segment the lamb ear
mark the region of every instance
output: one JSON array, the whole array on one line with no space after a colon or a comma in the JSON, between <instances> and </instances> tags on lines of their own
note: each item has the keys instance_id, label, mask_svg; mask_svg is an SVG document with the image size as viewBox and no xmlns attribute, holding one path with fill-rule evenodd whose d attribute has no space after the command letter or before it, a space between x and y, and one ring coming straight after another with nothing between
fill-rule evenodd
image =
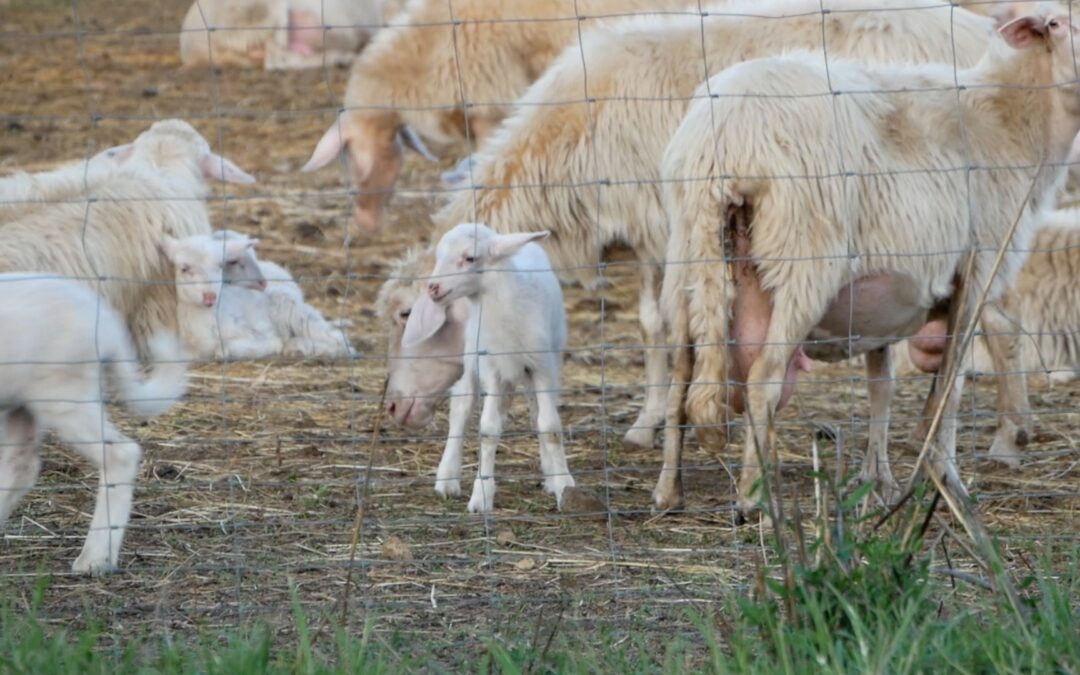
<instances>
[{"instance_id":1,"label":"lamb ear","mask_svg":"<svg viewBox=\"0 0 1080 675\"><path fill-rule=\"evenodd\" d=\"M301 168L301 172L311 172L325 167L337 158L346 145L346 141L342 133L342 127L346 122L340 117L334 120L318 142L308 162Z\"/></svg>"},{"instance_id":2,"label":"lamb ear","mask_svg":"<svg viewBox=\"0 0 1080 675\"><path fill-rule=\"evenodd\" d=\"M1023 50L1044 42L1049 33L1045 18L1028 15L1013 20L1001 26L997 31L1012 48Z\"/></svg>"},{"instance_id":3,"label":"lamb ear","mask_svg":"<svg viewBox=\"0 0 1080 675\"><path fill-rule=\"evenodd\" d=\"M445 324L447 317L446 307L435 302L425 293L416 300L411 309L402 337L402 348L408 348L423 342L431 337Z\"/></svg>"},{"instance_id":4,"label":"lamb ear","mask_svg":"<svg viewBox=\"0 0 1080 675\"><path fill-rule=\"evenodd\" d=\"M549 231L540 231L538 232L532 232L508 234L502 234L492 237L490 241L489 255L494 259L500 259L509 257L517 253L522 247L531 242L540 240L545 238L549 235Z\"/></svg>"},{"instance_id":5,"label":"lamb ear","mask_svg":"<svg viewBox=\"0 0 1080 675\"><path fill-rule=\"evenodd\" d=\"M404 125L399 130L399 136L406 147L410 148L430 161L437 162L438 158L427 148L418 134L408 125Z\"/></svg>"},{"instance_id":6,"label":"lamb ear","mask_svg":"<svg viewBox=\"0 0 1080 675\"><path fill-rule=\"evenodd\" d=\"M174 261L176 252L179 244L178 240L170 236L166 235L159 241L158 246L159 250L163 253L170 262Z\"/></svg>"},{"instance_id":7,"label":"lamb ear","mask_svg":"<svg viewBox=\"0 0 1080 675\"><path fill-rule=\"evenodd\" d=\"M248 184L255 183L256 179L251 175L241 169L230 160L214 153L208 153L198 161L203 174L207 178L225 182Z\"/></svg>"}]
</instances>

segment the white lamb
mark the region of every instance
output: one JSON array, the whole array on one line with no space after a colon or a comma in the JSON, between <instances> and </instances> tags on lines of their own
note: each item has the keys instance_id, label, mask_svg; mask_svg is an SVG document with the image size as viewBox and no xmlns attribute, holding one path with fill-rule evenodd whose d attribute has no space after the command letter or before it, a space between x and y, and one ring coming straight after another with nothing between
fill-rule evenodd
<instances>
[{"instance_id":1,"label":"white lamb","mask_svg":"<svg viewBox=\"0 0 1080 675\"><path fill-rule=\"evenodd\" d=\"M382 227L382 211L390 199L403 162L403 150L407 147L433 159L424 143L432 144L438 150L464 141L479 142L512 110L514 102L567 45L577 44L579 32L605 18L638 12L685 9L685 0L412 0L388 27L379 32L353 65L344 100L344 112L335 119L319 141L303 171L314 171L335 161L342 150L347 150L348 179L356 193L354 215L360 227L371 233ZM577 89L573 97L579 101L583 90Z\"/></svg>"},{"instance_id":2,"label":"white lamb","mask_svg":"<svg viewBox=\"0 0 1080 675\"><path fill-rule=\"evenodd\" d=\"M660 163L664 152L702 79L744 59L778 53L791 48L827 49L831 59L847 55L870 61L952 61L954 53L960 67L972 65L981 56L992 33L992 20L930 0L826 0L823 6L831 12L823 17L821 0L758 0L725 4L707 3L708 16L641 17L606 23L585 33L581 47L569 47L518 102L518 109L474 156L445 177L448 182L462 181L468 171L479 188L463 191L433 217L437 228L445 230L470 219L485 222L501 232L526 231L543 222L553 233L544 245L559 273L577 277L594 274L607 246L629 244L642 264L639 312L645 349L645 404L624 439L633 445L653 446L655 429L663 423L668 379L666 338L659 306L662 268L668 237L667 220L661 202Z\"/></svg>"},{"instance_id":3,"label":"white lamb","mask_svg":"<svg viewBox=\"0 0 1080 675\"><path fill-rule=\"evenodd\" d=\"M210 235L199 235L178 240L167 237L161 243L162 250L174 266L180 333L184 345L196 359L254 359L283 354L294 356L346 357L353 356L352 349L339 327L328 323L318 311L304 302L302 291L285 269L273 263L256 260L266 290L257 290L244 283L227 283L231 269L250 257L257 241L233 232L224 231Z\"/></svg>"},{"instance_id":4,"label":"white lamb","mask_svg":"<svg viewBox=\"0 0 1080 675\"><path fill-rule=\"evenodd\" d=\"M309 68L350 63L385 21L384 4L396 5L380 0L195 0L185 16L180 35L180 54L183 65L244 66L262 67L268 70Z\"/></svg>"},{"instance_id":5,"label":"white lamb","mask_svg":"<svg viewBox=\"0 0 1080 675\"><path fill-rule=\"evenodd\" d=\"M436 477L436 491L445 496L459 495L465 430L477 392L484 396L480 425L480 459L468 511L485 513L493 510L495 489L495 451L506 418L508 398L519 383L527 387L540 442L540 464L546 491L555 495L560 508L564 489L575 485L565 459L558 407L559 375L566 338L566 320L561 287L542 248L532 242L547 237L547 231L501 235L482 224L464 223L446 233L437 244L437 261L427 292L412 307L401 343L408 348L436 334L446 321L447 309L458 299L469 299L463 375L452 391L449 434Z\"/></svg>"},{"instance_id":6,"label":"white lamb","mask_svg":"<svg viewBox=\"0 0 1080 675\"><path fill-rule=\"evenodd\" d=\"M769 430L775 412L789 394L803 351L838 341L850 355L873 350L914 333L929 318L950 314L947 336L968 328L983 285L989 284L989 301L996 301L1016 277L1028 247L1035 215L1052 201L1064 177L1064 161L1080 128L1080 100L1074 82L1077 65L1071 45L1076 36L1064 10L1048 7L1005 25L975 68L957 71L952 65L872 66L833 60L827 70L817 54L797 53L738 64L706 82L667 150L663 166L672 233L667 259L671 298L698 328L693 331L696 353L709 352L719 381L746 382L729 390L731 409L746 412L746 437L738 502L741 512L756 507L762 459L771 461ZM959 381L946 399L942 423L931 444L932 466L958 493L965 492L955 465L956 416L962 388ZM1021 219L996 276L990 278L993 262L1015 217ZM926 407L936 410L944 386L938 382ZM1008 170L961 170L957 167L1004 167ZM952 368L948 355L938 372ZM973 274L962 277L970 259Z\"/></svg>"},{"instance_id":7,"label":"white lamb","mask_svg":"<svg viewBox=\"0 0 1080 675\"><path fill-rule=\"evenodd\" d=\"M185 393L185 366L174 338L166 332L154 336L150 344L157 362L149 379L139 380L135 352L121 318L104 299L74 281L33 273L21 274L0 274L0 324L7 327L0 345L0 408L5 410L0 423L9 441L0 446L0 526L36 481L40 467L37 444L41 429L55 431L60 441L95 465L101 474L93 519L81 553L72 566L75 572L102 573L116 566L129 514L141 453L138 443L118 431L110 421L104 404L109 390L130 412L145 418L161 414Z\"/></svg>"},{"instance_id":8,"label":"white lamb","mask_svg":"<svg viewBox=\"0 0 1080 675\"><path fill-rule=\"evenodd\" d=\"M212 152L206 140L185 121L168 120L156 123L112 159L123 166L91 186L89 191L77 200L43 206L0 226L0 272L43 271L71 277L99 292L126 320L141 355L146 358L149 337L164 330L176 332L176 298L173 288L173 270L157 246L164 236L181 237L211 232L204 200L208 193L207 178L247 184L255 180L230 161Z\"/></svg>"}]
</instances>

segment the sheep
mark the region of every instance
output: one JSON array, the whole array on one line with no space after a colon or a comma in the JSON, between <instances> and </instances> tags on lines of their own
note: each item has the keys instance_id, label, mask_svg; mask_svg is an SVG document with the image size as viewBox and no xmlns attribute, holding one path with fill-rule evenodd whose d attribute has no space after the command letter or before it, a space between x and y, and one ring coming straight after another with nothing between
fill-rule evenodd
<instances>
[{"instance_id":1,"label":"sheep","mask_svg":"<svg viewBox=\"0 0 1080 675\"><path fill-rule=\"evenodd\" d=\"M142 357L147 357L148 337L163 330L176 330L176 296L172 285L173 271L157 246L163 235L180 237L211 232L204 201L208 193L206 178L247 184L255 180L229 160L212 152L204 138L183 120L168 120L155 123L113 159L123 167L95 184L80 200L65 201L37 209L0 226L0 272L45 271L72 277L97 290L126 320Z\"/></svg>"},{"instance_id":2,"label":"sheep","mask_svg":"<svg viewBox=\"0 0 1080 675\"><path fill-rule=\"evenodd\" d=\"M480 142L512 108L513 103L567 45L576 43L581 24L590 25L595 19L648 10L684 10L685 0L454 0L411 0L392 25L380 32L353 65L344 100L344 111L329 125L302 171L313 171L331 164L343 149L347 150L347 172L352 188L356 190L354 216L361 229L373 234L382 228L382 214L402 167L404 148L410 148L434 161L426 143L440 150L463 141Z\"/></svg>"},{"instance_id":3,"label":"sheep","mask_svg":"<svg viewBox=\"0 0 1080 675\"><path fill-rule=\"evenodd\" d=\"M743 384L728 391L732 412L746 412L746 438L737 505L743 515L756 507L762 458L770 458L769 434L772 418L794 384L795 365L820 348L850 354L875 352L949 312L948 336L967 329L983 287L994 303L1016 277L1029 241L1034 214L1050 203L1064 178L1064 160L1080 127L1076 92L1053 85L1071 80L1077 66L1070 46L1073 30L1063 13L1047 8L1004 25L976 66L961 71L948 64L871 66L838 59L825 68L818 55L798 52L738 64L706 81L666 151L662 165L671 230L664 307L673 324L688 323L697 357L710 362L710 376ZM957 494L966 494L955 467L956 416L963 380L945 397L943 421L931 443L931 466ZM931 412L941 403L943 384L938 381L926 405ZM938 373L953 371L952 356L947 349ZM995 255L1007 244L998 274L991 277ZM971 167L1010 167L1006 170L951 171ZM1018 217L1011 244L1003 240ZM668 412L680 406L673 395Z\"/></svg>"},{"instance_id":4,"label":"sheep","mask_svg":"<svg viewBox=\"0 0 1080 675\"><path fill-rule=\"evenodd\" d=\"M449 435L436 477L436 491L446 497L459 495L465 429L477 392L484 396L480 425L480 460L467 511L485 513L493 511L495 488L495 450L504 425L508 399L517 384L526 384L540 441L540 463L546 492L554 494L561 509L564 489L575 484L565 458L558 407L559 375L566 334L566 317L560 285L542 248L532 243L548 236L546 231L499 235L483 224L463 223L446 233L437 244L437 261L425 294L413 305L403 332L402 347L410 348L438 333L447 320L448 310L459 298L469 301L463 374L452 390Z\"/></svg>"},{"instance_id":5,"label":"sheep","mask_svg":"<svg viewBox=\"0 0 1080 675\"><path fill-rule=\"evenodd\" d=\"M178 240L167 236L161 241L161 249L174 266L180 333L184 345L196 359L252 359L275 355L349 357L354 354L338 328L326 321L319 312L304 302L302 291L285 269L271 262L255 260L264 290L250 288L251 283L223 283L250 259L257 240L229 231L223 231L210 235L197 235Z\"/></svg>"},{"instance_id":6,"label":"sheep","mask_svg":"<svg viewBox=\"0 0 1080 675\"><path fill-rule=\"evenodd\" d=\"M85 195L90 189L109 177L122 165L116 158L129 146L116 146L104 150L85 160L69 162L49 171L34 173L20 171L0 179L0 225L32 213L57 201L85 201Z\"/></svg>"},{"instance_id":7,"label":"sheep","mask_svg":"<svg viewBox=\"0 0 1080 675\"><path fill-rule=\"evenodd\" d=\"M427 292L428 276L436 263L435 246L412 249L395 264L378 294L375 307L380 320L389 326L388 347L389 364L386 391L386 413L397 425L418 427L429 423L434 415L436 402L447 394L464 373L465 329L468 319L468 301L460 298L447 308L445 323L432 335L416 345L402 346L402 336L413 306L417 300Z\"/></svg>"},{"instance_id":8,"label":"sheep","mask_svg":"<svg viewBox=\"0 0 1080 675\"><path fill-rule=\"evenodd\" d=\"M141 381L136 368L134 347L118 313L100 296L76 282L39 273L0 274L0 323L9 327L0 346L0 405L4 445L0 446L0 526L4 523L19 501L36 483L40 466L37 447L41 429L55 430L59 440L94 464L101 474L93 519L82 550L71 569L79 573L101 573L115 568L129 514L141 453L138 443L113 427L103 401L108 382L128 410L144 419L162 414L183 395L186 387L185 366L174 337L165 331L150 339L156 364L149 378Z\"/></svg>"},{"instance_id":9,"label":"sheep","mask_svg":"<svg viewBox=\"0 0 1080 675\"><path fill-rule=\"evenodd\" d=\"M195 0L185 15L180 36L180 57L184 67L207 65L219 66L262 67L267 70L306 68L349 64L388 16L381 0Z\"/></svg>"},{"instance_id":10,"label":"sheep","mask_svg":"<svg viewBox=\"0 0 1080 675\"><path fill-rule=\"evenodd\" d=\"M631 18L594 28L583 39L584 49L569 47L518 102L517 109L473 158L472 179L480 188L462 191L433 217L437 231L474 218L502 232L524 231L542 222L554 232L544 244L558 270L578 278L596 269L605 248L618 242L630 245L641 262L640 318L645 346L645 404L624 439L628 444L650 447L664 418L668 376L664 328L659 308L660 279L669 231L661 202L659 165L665 146L679 124L693 93L705 77L747 57L772 54L794 47L821 49L823 38L831 55L848 54L875 61L906 57L921 61L952 58L954 48L961 65L971 65L982 53L993 29L991 20L929 0L834 0L826 5L835 10L823 19L819 0L774 0L709 6L709 16ZM456 174L470 168L464 161Z\"/></svg>"}]
</instances>

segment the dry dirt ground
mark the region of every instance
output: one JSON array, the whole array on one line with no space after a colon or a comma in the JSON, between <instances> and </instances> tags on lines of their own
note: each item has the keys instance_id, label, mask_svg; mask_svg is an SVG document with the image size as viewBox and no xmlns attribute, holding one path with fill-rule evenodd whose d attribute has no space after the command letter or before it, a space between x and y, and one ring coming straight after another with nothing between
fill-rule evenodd
<instances>
[{"instance_id":1,"label":"dry dirt ground","mask_svg":"<svg viewBox=\"0 0 1080 675\"><path fill-rule=\"evenodd\" d=\"M409 161L384 234L373 240L352 230L342 170L297 173L339 104L348 71L342 69L283 72L180 70L176 35L186 0L92 0L81 2L16 2L0 6L0 171L42 167L129 140L154 120L179 116L196 125L218 150L260 178L255 186L216 188L213 204L218 224L259 236L261 255L289 266L313 303L333 317L346 317L362 359L336 364L273 362L207 365L194 369L190 395L167 415L133 431L144 444L145 456L120 573L99 580L68 574L88 524L96 477L87 464L50 445L41 482L9 522L0 545L0 588L19 608L28 602L38 573L53 575L41 612L50 621L67 625L93 613L121 637L145 630L192 637L264 620L286 632L292 625L290 586L308 612L320 618L344 599L354 628L370 618L376 635L401 634L447 653L524 631L562 611L561 623L576 630L646 631L660 641L693 632L684 606L718 607L730 593L747 587L764 552L755 526L736 527L731 510L736 454L687 446L687 512L653 517L649 494L659 466L659 451L624 447L620 440L643 392L633 260L621 255L605 271L611 286L596 292L567 288L571 352L564 369L563 419L569 462L579 481L610 505L602 517L559 514L537 480L536 443L520 400L499 453L500 490L493 516L467 516L464 498L444 502L431 489L446 419L417 434L386 427L373 439L385 363L385 334L371 308L391 262L409 247L428 240L439 171L453 165ZM1078 530L1078 385L1032 388L1039 423L1022 470L1008 470L984 460L993 429L993 384L983 379L967 390L959 456L987 526L1002 539L1009 565L1022 572L1025 554L1076 548ZM843 469L854 472L857 450L865 444L867 407L861 369L844 365L819 369L800 385L797 399L778 419L785 481L809 498L810 446L816 427L828 424L843 432ZM901 477L908 475L916 447L908 440L927 382L909 381L900 384L891 449ZM350 589L345 591L358 498L366 498ZM468 443L465 486L474 467L475 442ZM830 472L836 462L832 443L820 444ZM408 556L383 545L391 536L406 544Z\"/></svg>"}]
</instances>

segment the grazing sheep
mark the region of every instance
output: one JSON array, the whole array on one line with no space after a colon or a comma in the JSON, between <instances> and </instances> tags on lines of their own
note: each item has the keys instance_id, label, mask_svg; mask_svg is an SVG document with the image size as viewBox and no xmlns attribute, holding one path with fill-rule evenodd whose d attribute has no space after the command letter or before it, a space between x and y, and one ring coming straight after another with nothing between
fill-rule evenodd
<instances>
[{"instance_id":1,"label":"grazing sheep","mask_svg":"<svg viewBox=\"0 0 1080 675\"><path fill-rule=\"evenodd\" d=\"M531 243L547 236L547 231L501 235L481 224L463 223L446 233L437 244L437 260L427 292L413 306L405 327L401 344L408 349L434 336L446 324L448 309L460 298L468 301L463 377L453 386L448 439L436 476L436 491L445 496L459 495L465 430L477 393L484 397L480 423L480 459L468 511L485 513L493 510L495 489L495 450L505 422L508 400L517 384L526 384L540 441L540 463L546 491L555 495L560 508L564 489L575 485L565 460L558 406L559 375L566 334L566 320L561 287L542 248Z\"/></svg>"},{"instance_id":2,"label":"grazing sheep","mask_svg":"<svg viewBox=\"0 0 1080 675\"><path fill-rule=\"evenodd\" d=\"M949 311L948 336L967 328L982 288L989 283L988 301L996 301L1017 276L1038 210L1051 203L1064 177L1064 161L1080 126L1080 107L1075 90L1055 84L1072 81L1077 65L1070 47L1074 32L1064 12L1049 8L1006 24L976 67L958 71L950 64L865 66L845 60L822 65L819 54L797 53L738 64L705 82L664 156L663 171L672 229L665 292L669 318L684 312L698 359L707 354L716 381L746 383L728 390L732 411L746 413L747 429L738 503L743 513L756 506L762 458L770 458L769 430L774 413L789 393L802 355L823 349L850 355L878 350ZM930 444L932 466L957 492L964 493L955 464L956 415L962 387L959 381L947 397L941 426ZM1021 220L996 276L991 279L994 259L1016 216ZM936 410L944 385L937 381L926 409ZM886 478L887 457L877 457L878 479ZM952 368L947 350L940 374Z\"/></svg>"},{"instance_id":3,"label":"grazing sheep","mask_svg":"<svg viewBox=\"0 0 1080 675\"><path fill-rule=\"evenodd\" d=\"M276 355L346 357L354 353L338 328L326 321L318 311L304 302L302 291L285 269L273 263L255 260L261 281L230 283L223 282L249 277L238 272L253 256L252 251L257 241L231 231L224 231L211 235L198 235L178 240L166 236L161 243L162 250L174 266L179 331L184 345L196 359L253 359ZM266 289L253 290L252 284Z\"/></svg>"},{"instance_id":4,"label":"grazing sheep","mask_svg":"<svg viewBox=\"0 0 1080 675\"><path fill-rule=\"evenodd\" d=\"M76 282L35 273L0 275L0 322L9 328L0 344L0 409L5 409L0 421L0 526L36 482L40 466L37 447L40 430L54 430L60 441L95 465L101 474L92 523L81 553L72 566L79 573L102 573L116 566L129 514L141 453L138 443L118 431L110 421L103 400L110 383L117 399L136 415L149 418L161 414L183 395L185 388L185 367L174 339L168 332L156 335L149 341L157 364L148 380L139 379L132 342L118 314L98 295Z\"/></svg>"},{"instance_id":5,"label":"grazing sheep","mask_svg":"<svg viewBox=\"0 0 1080 675\"><path fill-rule=\"evenodd\" d=\"M376 233L382 226L382 213L402 167L404 147L434 159L424 143L444 147L461 141L481 141L512 108L515 101L567 45L576 43L579 30L600 18L652 10L685 10L685 0L453 0L412 0L389 28L382 30L354 64L344 100L346 110L327 129L303 170L312 171L328 165L346 149L349 180L355 190L355 218L363 230ZM580 88L573 96L580 100Z\"/></svg>"},{"instance_id":6,"label":"grazing sheep","mask_svg":"<svg viewBox=\"0 0 1080 675\"><path fill-rule=\"evenodd\" d=\"M173 270L157 247L163 236L179 237L211 233L204 200L208 193L206 178L249 184L255 180L227 159L211 152L207 141L187 123L179 120L156 122L113 159L124 167L92 185L82 201L65 201L37 209L2 225L0 232L0 271L46 271L77 279L100 293L126 320L142 356L147 357L148 337L164 330L176 331L176 297L173 288Z\"/></svg>"},{"instance_id":7,"label":"grazing sheep","mask_svg":"<svg viewBox=\"0 0 1080 675\"><path fill-rule=\"evenodd\" d=\"M180 53L183 66L261 66L267 70L307 68L349 64L387 18L382 0L195 0L185 16L180 35Z\"/></svg>"},{"instance_id":8,"label":"grazing sheep","mask_svg":"<svg viewBox=\"0 0 1080 675\"><path fill-rule=\"evenodd\" d=\"M447 395L453 385L460 380L464 370L465 330L468 319L468 300L458 299L448 308L446 320L436 333L416 345L402 346L402 336L413 306L419 298L427 293L428 278L436 263L435 246L410 250L393 268L377 295L376 307L380 319L389 326L386 412L398 426L424 426L434 417L436 403Z\"/></svg>"},{"instance_id":9,"label":"grazing sheep","mask_svg":"<svg viewBox=\"0 0 1080 675\"><path fill-rule=\"evenodd\" d=\"M639 314L645 346L645 404L624 439L631 444L652 447L656 428L663 423L668 380L664 327L659 307L660 280L668 235L667 220L661 204L660 164L664 149L680 122L694 92L706 76L749 57L767 55L798 47L821 50L823 39L831 56L845 54L878 61L904 57L918 61L959 59L960 66L972 65L983 52L992 32L991 20L944 6L935 0L832 0L825 5L833 11L823 19L820 0L768 0L705 7L717 11L706 16L633 18L596 27L583 37L584 49L569 47L520 100L516 111L474 156L471 172L478 189L462 191L433 218L440 230L468 220L484 221L500 232L524 231L542 224L553 231L545 245L557 270L573 277L596 273L604 248L619 243L629 244L642 263ZM461 180L471 164L463 162L446 181Z\"/></svg>"}]
</instances>

